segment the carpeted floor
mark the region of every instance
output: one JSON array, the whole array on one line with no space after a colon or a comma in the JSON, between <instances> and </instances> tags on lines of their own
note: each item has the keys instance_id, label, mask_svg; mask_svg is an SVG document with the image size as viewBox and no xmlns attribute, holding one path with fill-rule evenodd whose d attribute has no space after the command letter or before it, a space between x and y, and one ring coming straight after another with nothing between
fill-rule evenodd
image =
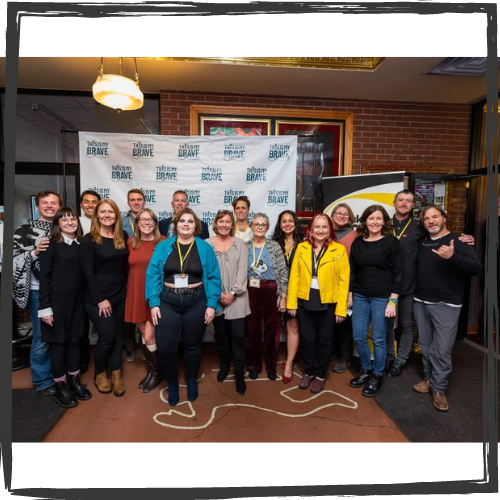
<instances>
[{"instance_id":1,"label":"carpeted floor","mask_svg":"<svg viewBox=\"0 0 500 500\"><path fill-rule=\"evenodd\" d=\"M448 378L449 384L446 393L450 408L448 412L439 412L432 406L432 396L417 393L411 387L423 378L421 355L412 352L406 369L400 377L393 379L385 378L385 385L375 400L392 419L411 442L483 442L483 415L482 410L483 388L483 364L486 354L462 341L457 341L452 352L453 371ZM359 359L354 357L351 372L358 374Z\"/></svg>"},{"instance_id":2,"label":"carpeted floor","mask_svg":"<svg viewBox=\"0 0 500 500\"><path fill-rule=\"evenodd\" d=\"M41 442L50 430L64 413L65 409L57 405L51 397L40 394L34 389L17 389L12 391L12 442Z\"/></svg>"}]
</instances>

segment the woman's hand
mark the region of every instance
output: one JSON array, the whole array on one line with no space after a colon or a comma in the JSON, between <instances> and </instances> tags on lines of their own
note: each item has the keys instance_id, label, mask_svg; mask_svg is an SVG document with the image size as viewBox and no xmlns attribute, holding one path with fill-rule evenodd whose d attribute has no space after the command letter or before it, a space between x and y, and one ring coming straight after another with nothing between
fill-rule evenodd
<instances>
[{"instance_id":1,"label":"woman's hand","mask_svg":"<svg viewBox=\"0 0 500 500\"><path fill-rule=\"evenodd\" d=\"M205 319L204 323L207 324L209 324L213 319L215 315L215 309L211 307L207 307L205 313Z\"/></svg>"},{"instance_id":2,"label":"woman's hand","mask_svg":"<svg viewBox=\"0 0 500 500\"><path fill-rule=\"evenodd\" d=\"M336 316L336 323L338 324L344 322L345 318L346 317L344 317L337 315Z\"/></svg>"},{"instance_id":3,"label":"woman's hand","mask_svg":"<svg viewBox=\"0 0 500 500\"><path fill-rule=\"evenodd\" d=\"M99 303L98 302L99 316L104 315L104 317L110 317L112 313L112 307L110 303L106 298L105 300Z\"/></svg>"},{"instance_id":4,"label":"woman's hand","mask_svg":"<svg viewBox=\"0 0 500 500\"><path fill-rule=\"evenodd\" d=\"M156 306L152 308L151 309L151 316L153 325L156 326L158 325L158 320L161 318L160 307Z\"/></svg>"},{"instance_id":5,"label":"woman's hand","mask_svg":"<svg viewBox=\"0 0 500 500\"><path fill-rule=\"evenodd\" d=\"M353 301L353 293L351 292L349 292L348 297L347 307L348 309L352 309Z\"/></svg>"},{"instance_id":6,"label":"woman's hand","mask_svg":"<svg viewBox=\"0 0 500 500\"><path fill-rule=\"evenodd\" d=\"M287 311L290 316L292 317L296 317L297 311L296 309L288 309Z\"/></svg>"},{"instance_id":7,"label":"woman's hand","mask_svg":"<svg viewBox=\"0 0 500 500\"><path fill-rule=\"evenodd\" d=\"M51 315L49 316L41 317L41 320L45 323L52 327L54 323L53 315Z\"/></svg>"},{"instance_id":8,"label":"woman's hand","mask_svg":"<svg viewBox=\"0 0 500 500\"><path fill-rule=\"evenodd\" d=\"M220 303L225 307L227 307L231 305L234 300L234 295L230 293L223 293L221 294Z\"/></svg>"},{"instance_id":9,"label":"woman's hand","mask_svg":"<svg viewBox=\"0 0 500 500\"><path fill-rule=\"evenodd\" d=\"M396 305L392 302L388 302L385 312L385 317L389 317L388 318L397 316L396 315Z\"/></svg>"},{"instance_id":10,"label":"woman's hand","mask_svg":"<svg viewBox=\"0 0 500 500\"><path fill-rule=\"evenodd\" d=\"M281 298L279 303L278 310L283 313L284 312L286 311L286 300L285 298Z\"/></svg>"}]
</instances>

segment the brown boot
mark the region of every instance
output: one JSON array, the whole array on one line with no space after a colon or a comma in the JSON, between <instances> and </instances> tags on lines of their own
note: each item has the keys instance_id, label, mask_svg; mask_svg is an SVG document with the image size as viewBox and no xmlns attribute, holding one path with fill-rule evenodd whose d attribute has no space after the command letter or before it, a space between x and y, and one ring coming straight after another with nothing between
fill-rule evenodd
<instances>
[{"instance_id":1,"label":"brown boot","mask_svg":"<svg viewBox=\"0 0 500 500\"><path fill-rule=\"evenodd\" d=\"M121 370L113 370L112 373L112 386L113 394L118 397L122 396L125 392L125 388L124 388L122 379Z\"/></svg>"},{"instance_id":2,"label":"brown boot","mask_svg":"<svg viewBox=\"0 0 500 500\"><path fill-rule=\"evenodd\" d=\"M449 408L448 402L446 397L444 393L436 391L432 391L433 406L438 410L442 412L447 412Z\"/></svg>"},{"instance_id":3,"label":"brown boot","mask_svg":"<svg viewBox=\"0 0 500 500\"><path fill-rule=\"evenodd\" d=\"M147 393L153 390L163 380L163 376L159 366L158 355L157 351L148 351L150 355L150 374L151 374L149 379L146 383L143 388L143 393Z\"/></svg>"},{"instance_id":4,"label":"brown boot","mask_svg":"<svg viewBox=\"0 0 500 500\"><path fill-rule=\"evenodd\" d=\"M100 373L95 375L94 380L96 386L99 392L103 393L104 394L110 393L112 390L111 382L107 375L106 371L104 371Z\"/></svg>"},{"instance_id":5,"label":"brown boot","mask_svg":"<svg viewBox=\"0 0 500 500\"><path fill-rule=\"evenodd\" d=\"M148 371L145 377L139 382L138 387L140 389L144 389L145 386L148 382L151 377L152 372L151 361L151 353L146 347L144 350Z\"/></svg>"}]
</instances>

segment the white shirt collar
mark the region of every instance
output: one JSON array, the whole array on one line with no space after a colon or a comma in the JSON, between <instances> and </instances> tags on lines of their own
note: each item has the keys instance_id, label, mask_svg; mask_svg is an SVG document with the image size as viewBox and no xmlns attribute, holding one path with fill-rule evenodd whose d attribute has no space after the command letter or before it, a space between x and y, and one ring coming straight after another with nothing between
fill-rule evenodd
<instances>
[{"instance_id":1,"label":"white shirt collar","mask_svg":"<svg viewBox=\"0 0 500 500\"><path fill-rule=\"evenodd\" d=\"M66 244L70 245L74 243L80 244L79 243L76 239L71 239L67 237L63 234L62 233L63 240Z\"/></svg>"}]
</instances>

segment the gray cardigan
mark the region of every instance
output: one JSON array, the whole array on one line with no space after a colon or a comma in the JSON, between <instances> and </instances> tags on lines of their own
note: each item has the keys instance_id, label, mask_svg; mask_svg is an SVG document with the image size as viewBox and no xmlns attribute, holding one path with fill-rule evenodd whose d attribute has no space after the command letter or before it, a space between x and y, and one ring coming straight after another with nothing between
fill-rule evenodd
<instances>
[{"instance_id":1,"label":"gray cardigan","mask_svg":"<svg viewBox=\"0 0 500 500\"><path fill-rule=\"evenodd\" d=\"M230 306L226 307L221 305L221 309L217 315L224 314L226 320L231 320L243 318L250 314L249 301L247 287L247 270L248 250L243 240L235 237L233 243L226 252L222 252L217 250L214 244L214 236L205 241L212 246L218 262L220 270L222 285L222 293L229 293L234 292L235 299Z\"/></svg>"},{"instance_id":2,"label":"gray cardigan","mask_svg":"<svg viewBox=\"0 0 500 500\"><path fill-rule=\"evenodd\" d=\"M281 295L287 296L288 280L288 270L283 252L278 242L266 238L266 242L274 270L277 288L277 296L281 298ZM246 242L245 243L249 252L252 247L253 240Z\"/></svg>"}]
</instances>

